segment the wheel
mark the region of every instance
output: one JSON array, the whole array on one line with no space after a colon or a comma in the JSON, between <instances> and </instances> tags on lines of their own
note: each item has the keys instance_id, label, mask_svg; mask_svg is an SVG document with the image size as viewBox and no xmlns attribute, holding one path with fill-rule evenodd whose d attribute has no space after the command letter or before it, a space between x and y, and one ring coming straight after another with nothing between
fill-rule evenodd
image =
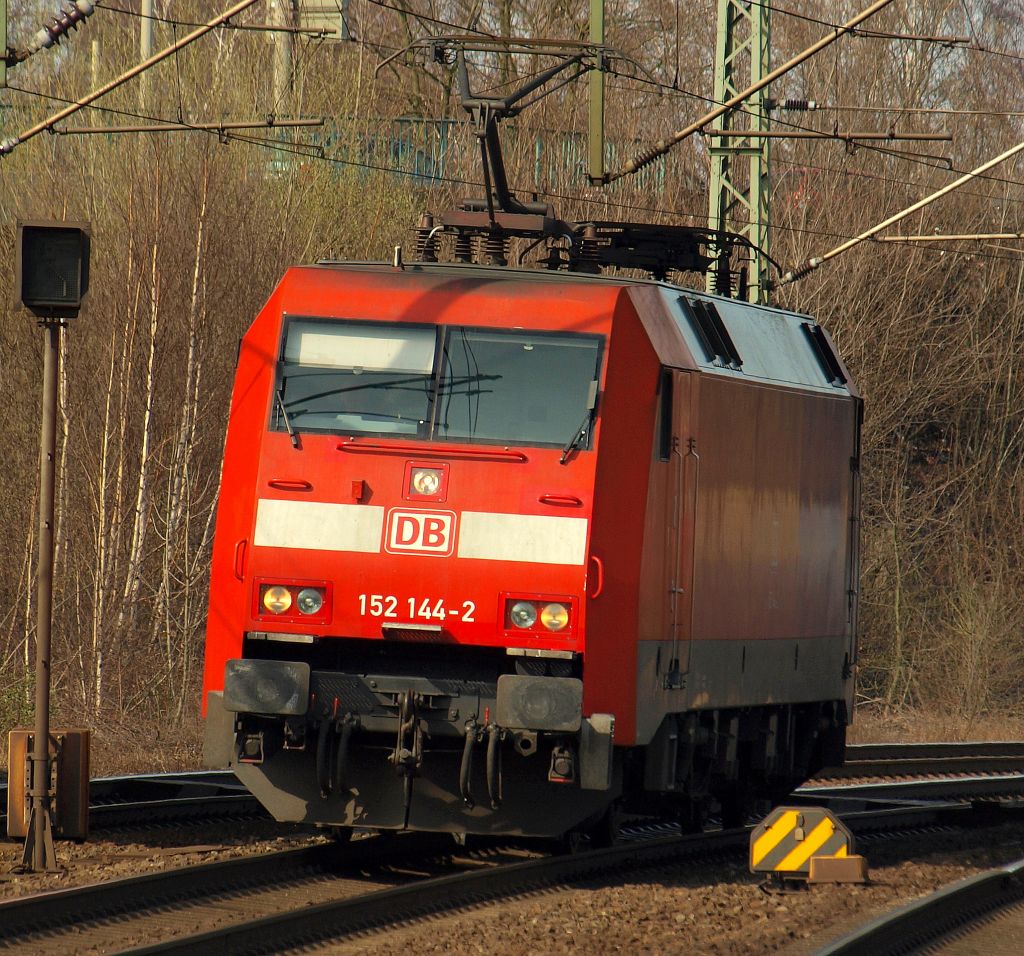
<instances>
[{"instance_id":1,"label":"wheel","mask_svg":"<svg viewBox=\"0 0 1024 956\"><path fill-rule=\"evenodd\" d=\"M353 828L349 826L331 825L328 829L330 835L335 843L342 845L351 842L353 835Z\"/></svg>"},{"instance_id":2,"label":"wheel","mask_svg":"<svg viewBox=\"0 0 1024 956\"><path fill-rule=\"evenodd\" d=\"M721 821L723 829L736 829L744 827L754 807L754 798L746 788L739 785L724 792L719 795Z\"/></svg>"},{"instance_id":3,"label":"wheel","mask_svg":"<svg viewBox=\"0 0 1024 956\"><path fill-rule=\"evenodd\" d=\"M681 834L690 835L703 833L706 814L704 800L686 800L679 813L678 820Z\"/></svg>"},{"instance_id":4,"label":"wheel","mask_svg":"<svg viewBox=\"0 0 1024 956\"><path fill-rule=\"evenodd\" d=\"M593 826L588 829L587 834L591 848L598 849L610 847L618 843L620 834L620 825L621 815L617 805L612 803Z\"/></svg>"},{"instance_id":5,"label":"wheel","mask_svg":"<svg viewBox=\"0 0 1024 956\"><path fill-rule=\"evenodd\" d=\"M576 828L565 833L555 841L556 845L556 852L562 855L572 855L577 853L586 848L583 833Z\"/></svg>"}]
</instances>

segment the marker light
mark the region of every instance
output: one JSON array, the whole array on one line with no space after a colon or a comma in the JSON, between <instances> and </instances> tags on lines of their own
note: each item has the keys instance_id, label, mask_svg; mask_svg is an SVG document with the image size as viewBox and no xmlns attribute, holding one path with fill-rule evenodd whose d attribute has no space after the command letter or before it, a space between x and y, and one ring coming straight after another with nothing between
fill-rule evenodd
<instances>
[{"instance_id":1,"label":"marker light","mask_svg":"<svg viewBox=\"0 0 1024 956\"><path fill-rule=\"evenodd\" d=\"M512 605L509 614L511 621L516 627L524 629L534 626L537 620L537 611L535 607L532 603L524 601L519 601Z\"/></svg>"},{"instance_id":2,"label":"marker light","mask_svg":"<svg viewBox=\"0 0 1024 956\"><path fill-rule=\"evenodd\" d=\"M543 625L548 629L554 631L559 631L566 627L569 617L568 610L561 604L553 603L545 606L541 612L540 618Z\"/></svg>"},{"instance_id":3,"label":"marker light","mask_svg":"<svg viewBox=\"0 0 1024 956\"><path fill-rule=\"evenodd\" d=\"M412 471L411 484L411 489L413 493L424 496L434 496L438 494L441 483L441 472L435 469L417 468Z\"/></svg>"},{"instance_id":4,"label":"marker light","mask_svg":"<svg viewBox=\"0 0 1024 956\"><path fill-rule=\"evenodd\" d=\"M292 605L292 597L290 591L286 588L282 586L271 586L265 591L262 601L264 607L269 611L275 614L282 614L288 611Z\"/></svg>"},{"instance_id":5,"label":"marker light","mask_svg":"<svg viewBox=\"0 0 1024 956\"><path fill-rule=\"evenodd\" d=\"M319 589L313 588L303 588L297 594L296 604L300 612L307 615L316 614L323 607L323 594Z\"/></svg>"}]
</instances>

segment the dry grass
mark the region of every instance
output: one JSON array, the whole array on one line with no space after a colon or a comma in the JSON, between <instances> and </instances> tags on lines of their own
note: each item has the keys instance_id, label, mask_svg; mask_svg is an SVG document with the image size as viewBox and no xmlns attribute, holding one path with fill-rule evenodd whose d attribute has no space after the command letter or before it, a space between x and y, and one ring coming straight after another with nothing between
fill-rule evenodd
<instances>
[{"instance_id":1,"label":"dry grass","mask_svg":"<svg viewBox=\"0 0 1024 956\"><path fill-rule=\"evenodd\" d=\"M135 719L126 720L106 719L99 723L91 721L68 721L55 714L51 719L51 728L57 730L74 727L86 727L91 730L90 741L90 777L192 770L200 768L202 756L202 720L197 713L172 730L162 728L158 719L139 720ZM0 751L0 770L8 770L8 753L5 738ZM19 723L23 727L32 727L30 718Z\"/></svg>"},{"instance_id":2,"label":"dry grass","mask_svg":"<svg viewBox=\"0 0 1024 956\"><path fill-rule=\"evenodd\" d=\"M990 741L1009 741L1024 740L1024 719L1015 716L984 715L972 719L958 713L947 713L930 710L889 710L874 706L866 706L858 708L853 726L848 736L848 742L857 744L891 742Z\"/></svg>"}]
</instances>

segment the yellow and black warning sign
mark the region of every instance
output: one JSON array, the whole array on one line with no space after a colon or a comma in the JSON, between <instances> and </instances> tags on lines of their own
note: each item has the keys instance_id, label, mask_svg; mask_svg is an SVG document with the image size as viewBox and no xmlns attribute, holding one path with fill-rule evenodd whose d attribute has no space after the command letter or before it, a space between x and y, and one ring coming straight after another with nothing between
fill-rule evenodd
<instances>
[{"instance_id":1,"label":"yellow and black warning sign","mask_svg":"<svg viewBox=\"0 0 1024 956\"><path fill-rule=\"evenodd\" d=\"M755 873L767 873L790 879L808 879L811 858L844 858L854 853L853 835L829 810L818 807L781 807L775 809L752 831L750 843L750 870Z\"/></svg>"}]
</instances>

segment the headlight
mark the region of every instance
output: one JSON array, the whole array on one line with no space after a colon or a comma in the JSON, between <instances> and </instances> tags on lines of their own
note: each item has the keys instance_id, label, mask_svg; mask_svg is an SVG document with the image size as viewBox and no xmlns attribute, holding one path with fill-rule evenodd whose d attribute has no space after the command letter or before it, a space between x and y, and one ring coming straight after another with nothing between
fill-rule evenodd
<instances>
[{"instance_id":1,"label":"headlight","mask_svg":"<svg viewBox=\"0 0 1024 956\"><path fill-rule=\"evenodd\" d=\"M541 612L540 618L543 625L548 629L554 631L559 631L566 627L569 617L568 610L561 604L553 603L545 606Z\"/></svg>"},{"instance_id":2,"label":"headlight","mask_svg":"<svg viewBox=\"0 0 1024 956\"><path fill-rule=\"evenodd\" d=\"M286 588L282 586L272 586L267 589L263 596L263 606L269 611L275 614L282 614L288 611L292 605L292 597L290 591Z\"/></svg>"},{"instance_id":3,"label":"headlight","mask_svg":"<svg viewBox=\"0 0 1024 956\"><path fill-rule=\"evenodd\" d=\"M428 496L433 496L437 495L441 484L441 472L433 469L415 469L412 474L411 484L412 486L412 491L419 495Z\"/></svg>"},{"instance_id":4,"label":"headlight","mask_svg":"<svg viewBox=\"0 0 1024 956\"><path fill-rule=\"evenodd\" d=\"M537 618L537 611L533 604L525 601L519 601L512 605L509 613L511 621L516 627L525 629L535 625Z\"/></svg>"},{"instance_id":5,"label":"headlight","mask_svg":"<svg viewBox=\"0 0 1024 956\"><path fill-rule=\"evenodd\" d=\"M296 603L299 611L304 614L309 615L316 614L323 607L323 594L319 589L313 588L304 588L298 592Z\"/></svg>"}]
</instances>

